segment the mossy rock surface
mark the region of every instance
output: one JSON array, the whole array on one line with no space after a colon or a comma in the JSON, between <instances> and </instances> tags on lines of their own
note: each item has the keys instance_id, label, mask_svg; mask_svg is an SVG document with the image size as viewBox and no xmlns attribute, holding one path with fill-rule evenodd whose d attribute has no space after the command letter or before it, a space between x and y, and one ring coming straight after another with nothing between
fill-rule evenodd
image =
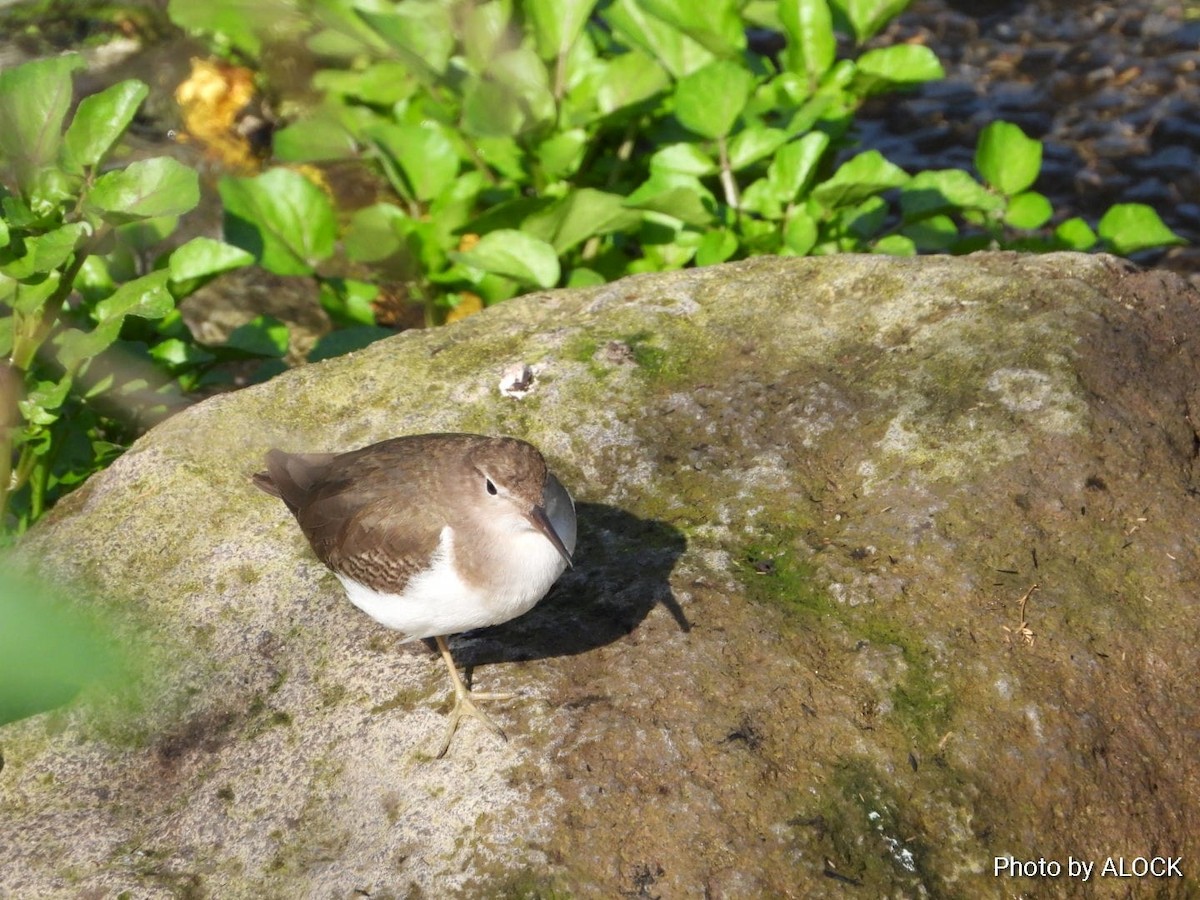
<instances>
[{"instance_id":1,"label":"mossy rock surface","mask_svg":"<svg viewBox=\"0 0 1200 900\"><path fill-rule=\"evenodd\" d=\"M1200 506L1200 297L1179 280L1097 256L983 254L964 258L764 259L521 298L444 329L411 333L201 404L165 423L54 511L21 548L45 576L82 586L130 620L141 646L155 648L152 692L133 718L117 718L95 700L0 728L0 897L281 897L826 897L1195 896L1200 890L1197 673ZM249 484L267 448L343 450L393 435L437 431L507 432L538 444L579 503L577 564L529 616L451 643L480 690L518 690L524 698L491 707L511 737L507 744L468 722L444 761L427 758L442 729L449 687L439 659L420 646L403 648L344 599L339 584L314 560L284 507ZM993 878L995 858L1058 860L1183 856L1182 879ZM522 363L534 369L533 387L519 400L500 393L502 374Z\"/></svg>"}]
</instances>

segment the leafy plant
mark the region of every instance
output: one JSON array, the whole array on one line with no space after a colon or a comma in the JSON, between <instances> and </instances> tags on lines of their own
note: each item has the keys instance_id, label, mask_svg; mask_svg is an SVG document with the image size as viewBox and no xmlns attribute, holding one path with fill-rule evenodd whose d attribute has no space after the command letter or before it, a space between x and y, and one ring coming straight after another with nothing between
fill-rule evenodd
<instances>
[{"instance_id":1,"label":"leafy plant","mask_svg":"<svg viewBox=\"0 0 1200 900\"><path fill-rule=\"evenodd\" d=\"M177 315L176 301L221 272L250 262L249 253L205 237L190 241L163 258L142 263L150 249L173 231L179 216L191 209L200 198L196 172L169 158L150 158L111 168L104 165L148 92L145 84L131 79L82 100L70 117L73 73L83 65L77 55L67 55L32 62L0 73L0 358L0 528L20 531L43 512L52 500L110 461L143 423L168 410L172 399L151 361L189 360L194 369L206 362ZM129 340L140 332L156 346ZM158 332L146 335L148 322L154 322Z\"/></svg>"},{"instance_id":2,"label":"leafy plant","mask_svg":"<svg viewBox=\"0 0 1200 900\"><path fill-rule=\"evenodd\" d=\"M1068 219L1046 234L1054 210L1047 197L1031 189L1041 169L1042 143L1026 136L1016 124L994 121L981 132L976 148L975 165L983 179L981 183L962 170L933 170L917 173L901 188L898 197L900 216L891 233L876 243L877 248L905 252L946 250L958 253L990 248L1008 248L1042 252L1055 249L1084 251L1101 247L1121 255L1183 242L1167 228L1153 208L1142 204L1116 204L1101 218L1097 233L1080 217Z\"/></svg>"},{"instance_id":3,"label":"leafy plant","mask_svg":"<svg viewBox=\"0 0 1200 900\"><path fill-rule=\"evenodd\" d=\"M1032 188L1040 167L1040 144L1003 122L982 133L976 160L982 181L958 169L908 174L875 151L850 154L854 113L867 98L942 77L942 68L928 47L913 44L861 50L862 45L907 5L907 0L553 0L410 0L397 4L310 2L307 19L280 11L288 32L327 64L313 78L324 103L275 135L275 156L293 164L359 159L376 165L393 196L353 212L340 235L347 256L378 278L398 279L439 318L462 302L495 302L525 290L606 281L631 273L709 264L756 254L962 252L983 247L1108 247L1121 253L1178 241L1147 206L1122 205L1103 219L1098 237L1078 219L1044 233L1053 210ZM235 223L227 236L274 272L305 275L334 253L334 212L298 179L269 172L252 181L227 180L221 190ZM169 11L179 23L222 35L234 52L262 53L263 31L229 19L230 3L188 4L174 0ZM747 34L775 34L785 42L778 52L751 44ZM860 53L838 59L838 31ZM345 309L341 298L331 297L329 309Z\"/></svg>"}]
</instances>

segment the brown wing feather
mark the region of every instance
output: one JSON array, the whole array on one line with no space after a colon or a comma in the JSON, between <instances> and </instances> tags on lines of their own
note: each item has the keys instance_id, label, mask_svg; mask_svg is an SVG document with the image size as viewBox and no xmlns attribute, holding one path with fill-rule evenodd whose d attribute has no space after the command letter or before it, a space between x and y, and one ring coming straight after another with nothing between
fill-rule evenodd
<instances>
[{"instance_id":1,"label":"brown wing feather","mask_svg":"<svg viewBox=\"0 0 1200 900\"><path fill-rule=\"evenodd\" d=\"M268 473L261 473L253 479L259 487L281 498L290 508L318 558L333 570L377 590L400 593L414 573L424 569L435 551L447 517L443 504L430 498L442 498L436 443L397 438L344 454L295 455L273 450L267 456ZM446 436L447 440L461 442L465 436Z\"/></svg>"}]
</instances>

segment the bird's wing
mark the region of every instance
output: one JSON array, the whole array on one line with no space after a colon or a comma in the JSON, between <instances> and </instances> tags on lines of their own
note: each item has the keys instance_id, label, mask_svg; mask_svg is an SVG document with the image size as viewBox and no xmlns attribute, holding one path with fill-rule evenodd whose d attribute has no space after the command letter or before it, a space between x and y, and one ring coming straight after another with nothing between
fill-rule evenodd
<instances>
[{"instance_id":1,"label":"bird's wing","mask_svg":"<svg viewBox=\"0 0 1200 900\"><path fill-rule=\"evenodd\" d=\"M377 590L400 593L414 573L424 570L437 548L445 518L436 504L430 502L427 483L424 489L419 486L428 472L425 457L407 452L407 448L394 446L369 453L361 451L337 456L325 464L318 477L308 487L303 504L296 511L296 518L318 557L335 571Z\"/></svg>"},{"instance_id":2,"label":"bird's wing","mask_svg":"<svg viewBox=\"0 0 1200 900\"><path fill-rule=\"evenodd\" d=\"M444 523L391 498L382 498L362 507L340 522L340 539L331 544L324 559L333 570L378 591L401 593L413 575L427 568L437 549Z\"/></svg>"}]
</instances>

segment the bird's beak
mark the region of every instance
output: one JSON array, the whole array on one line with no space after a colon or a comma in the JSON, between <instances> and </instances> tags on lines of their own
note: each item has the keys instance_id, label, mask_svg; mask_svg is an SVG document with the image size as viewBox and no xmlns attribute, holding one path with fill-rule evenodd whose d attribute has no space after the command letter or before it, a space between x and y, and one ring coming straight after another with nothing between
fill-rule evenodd
<instances>
[{"instance_id":1,"label":"bird's beak","mask_svg":"<svg viewBox=\"0 0 1200 900\"><path fill-rule=\"evenodd\" d=\"M543 506L534 506L528 514L529 521L548 539L566 563L568 567L572 567L571 554L554 528Z\"/></svg>"},{"instance_id":2,"label":"bird's beak","mask_svg":"<svg viewBox=\"0 0 1200 900\"><path fill-rule=\"evenodd\" d=\"M547 473L540 504L534 505L526 514L531 525L539 531L548 539L565 562L568 567L572 567L572 556L576 543L576 518L573 500L567 491L552 473Z\"/></svg>"}]
</instances>

